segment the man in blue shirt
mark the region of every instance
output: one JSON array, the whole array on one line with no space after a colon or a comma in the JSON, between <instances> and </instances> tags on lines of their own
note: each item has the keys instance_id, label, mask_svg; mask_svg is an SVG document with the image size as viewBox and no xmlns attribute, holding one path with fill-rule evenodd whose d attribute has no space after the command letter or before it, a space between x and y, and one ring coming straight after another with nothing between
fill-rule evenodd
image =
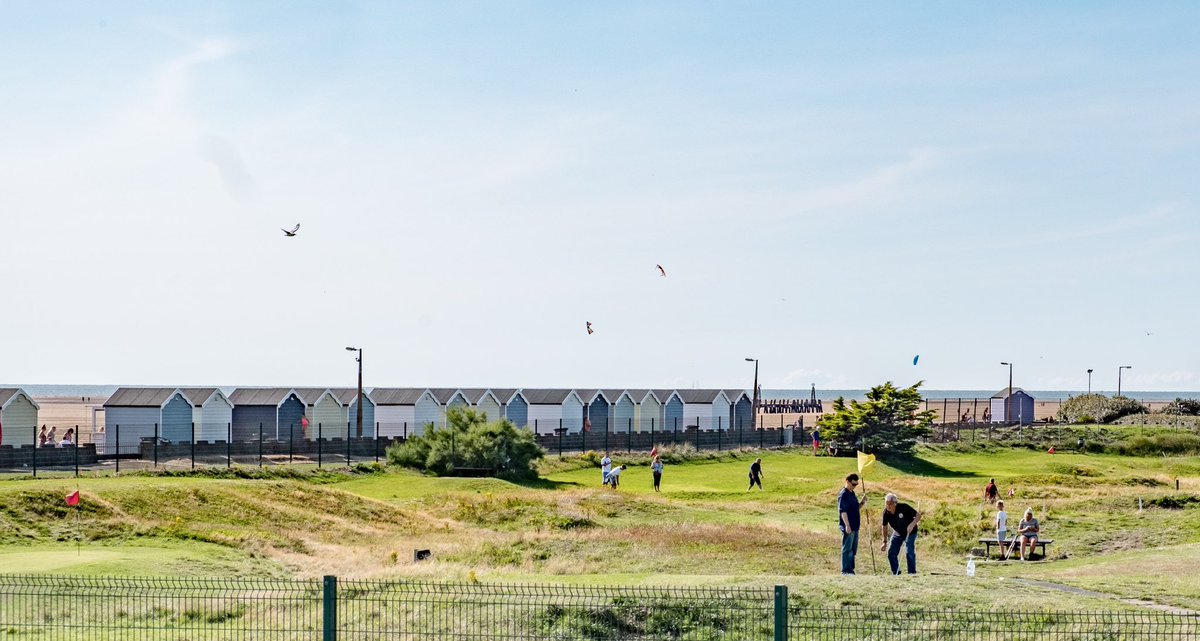
<instances>
[{"instance_id":1,"label":"man in blue shirt","mask_svg":"<svg viewBox=\"0 0 1200 641\"><path fill-rule=\"evenodd\" d=\"M859 476L853 472L845 478L845 486L838 495L839 529L842 534L841 563L843 575L850 575L855 574L855 557L857 552L860 523L860 507L866 499L859 500L855 493L855 489L859 483Z\"/></svg>"}]
</instances>

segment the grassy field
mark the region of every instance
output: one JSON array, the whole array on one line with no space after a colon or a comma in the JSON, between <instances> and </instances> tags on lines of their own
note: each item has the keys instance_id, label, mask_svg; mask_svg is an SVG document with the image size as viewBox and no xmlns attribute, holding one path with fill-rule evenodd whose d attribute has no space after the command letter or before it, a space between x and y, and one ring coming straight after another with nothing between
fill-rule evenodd
<instances>
[{"instance_id":1,"label":"grassy field","mask_svg":"<svg viewBox=\"0 0 1200 641\"><path fill-rule=\"evenodd\" d=\"M864 539L859 551L859 578L840 577L834 502L843 476L856 468L853 460L812 456L801 450L764 453L764 491L746 491L746 470L755 453L731 453L667 466L661 494L652 492L646 457L631 459L620 490L601 489L593 457L547 461L543 480L522 486L495 479L437 479L399 470L257 479L134 476L78 480L85 501L79 514L66 508L62 497L77 486L74 479L0 481L0 566L7 572L44 572L68 574L407 577L492 581L535 581L580 584L755 585L788 583L796 595L815 604L1117 608L1136 608L1115 598L1137 598L1200 610L1200 498L1200 460L1194 457L1125 457L969 447L926 450L913 460L881 462L867 476L872 524L876 521L884 492L893 491L925 513L918 549L920 576L886 577L887 558ZM977 537L989 535L993 509L979 501L986 479L995 478L1003 493L1016 489L1007 511L1014 522L1026 506L1037 511L1045 537L1055 539L1047 562L982 562L975 578L965 577L965 558ZM1062 592L1022 583L1027 578L1104 592L1112 598ZM433 549L433 561L413 563L413 549Z\"/></svg>"}]
</instances>

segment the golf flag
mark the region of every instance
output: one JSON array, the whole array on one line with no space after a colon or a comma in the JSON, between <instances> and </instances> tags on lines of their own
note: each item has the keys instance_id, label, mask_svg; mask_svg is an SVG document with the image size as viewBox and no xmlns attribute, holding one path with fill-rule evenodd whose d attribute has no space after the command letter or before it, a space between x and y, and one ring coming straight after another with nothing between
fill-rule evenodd
<instances>
[{"instance_id":1,"label":"golf flag","mask_svg":"<svg viewBox=\"0 0 1200 641\"><path fill-rule=\"evenodd\" d=\"M79 491L77 490L66 496L66 504L69 506L78 506L80 498Z\"/></svg>"},{"instance_id":2,"label":"golf flag","mask_svg":"<svg viewBox=\"0 0 1200 641\"><path fill-rule=\"evenodd\" d=\"M867 469L875 463L876 459L875 455L868 454L858 451L857 453L858 471L861 476L865 471Z\"/></svg>"}]
</instances>

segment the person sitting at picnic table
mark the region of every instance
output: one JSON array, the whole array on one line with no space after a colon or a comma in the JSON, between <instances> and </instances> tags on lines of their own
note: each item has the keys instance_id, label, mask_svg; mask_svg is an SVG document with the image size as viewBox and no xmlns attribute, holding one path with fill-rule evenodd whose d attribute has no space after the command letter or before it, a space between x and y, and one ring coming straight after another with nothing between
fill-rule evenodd
<instances>
[{"instance_id":1,"label":"person sitting at picnic table","mask_svg":"<svg viewBox=\"0 0 1200 641\"><path fill-rule=\"evenodd\" d=\"M61 448L66 447L72 447L74 444L73 437L74 429L69 427L65 433L63 438L57 446Z\"/></svg>"},{"instance_id":2,"label":"person sitting at picnic table","mask_svg":"<svg viewBox=\"0 0 1200 641\"><path fill-rule=\"evenodd\" d=\"M990 479L984 490L984 498L989 503L995 503L999 496L999 492L994 480L995 479Z\"/></svg>"},{"instance_id":3,"label":"person sitting at picnic table","mask_svg":"<svg viewBox=\"0 0 1200 641\"><path fill-rule=\"evenodd\" d=\"M1027 508L1022 519L1019 524L1018 529L1018 536L1020 537L1021 551L1021 561L1027 561L1027 548L1030 555L1037 545L1040 528L1038 520L1034 516L1032 508Z\"/></svg>"}]
</instances>

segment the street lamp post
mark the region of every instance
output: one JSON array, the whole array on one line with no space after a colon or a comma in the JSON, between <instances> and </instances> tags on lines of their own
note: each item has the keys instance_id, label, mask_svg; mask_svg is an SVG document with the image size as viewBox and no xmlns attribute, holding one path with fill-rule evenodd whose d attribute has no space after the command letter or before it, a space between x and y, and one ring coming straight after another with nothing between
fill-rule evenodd
<instances>
[{"instance_id":1,"label":"street lamp post","mask_svg":"<svg viewBox=\"0 0 1200 641\"><path fill-rule=\"evenodd\" d=\"M1089 368L1088 370L1087 368L1088 380L1088 393L1090 396L1091 392L1091 381L1092 377L1093 369Z\"/></svg>"},{"instance_id":2,"label":"street lamp post","mask_svg":"<svg viewBox=\"0 0 1200 641\"><path fill-rule=\"evenodd\" d=\"M1009 370L1009 376L1008 393L1005 402L1005 413L1004 422L1009 422L1011 419L1011 404L1013 389L1012 381L1013 377L1013 364L1010 362L1002 362L999 364L1008 366Z\"/></svg>"},{"instance_id":3,"label":"street lamp post","mask_svg":"<svg viewBox=\"0 0 1200 641\"><path fill-rule=\"evenodd\" d=\"M759 399L758 376L758 359L747 357L745 361L755 363L754 382L752 392L752 421L758 422L757 413L760 399Z\"/></svg>"},{"instance_id":4,"label":"street lamp post","mask_svg":"<svg viewBox=\"0 0 1200 641\"><path fill-rule=\"evenodd\" d=\"M1125 365L1123 366L1119 366L1118 371L1118 378L1117 397L1121 397L1121 377L1123 369L1132 369L1132 366Z\"/></svg>"},{"instance_id":5,"label":"street lamp post","mask_svg":"<svg viewBox=\"0 0 1200 641\"><path fill-rule=\"evenodd\" d=\"M361 438L363 435L363 395L362 372L362 348L346 347L346 351L357 352L356 362L358 363L357 405L356 411L357 427L357 436Z\"/></svg>"}]
</instances>

